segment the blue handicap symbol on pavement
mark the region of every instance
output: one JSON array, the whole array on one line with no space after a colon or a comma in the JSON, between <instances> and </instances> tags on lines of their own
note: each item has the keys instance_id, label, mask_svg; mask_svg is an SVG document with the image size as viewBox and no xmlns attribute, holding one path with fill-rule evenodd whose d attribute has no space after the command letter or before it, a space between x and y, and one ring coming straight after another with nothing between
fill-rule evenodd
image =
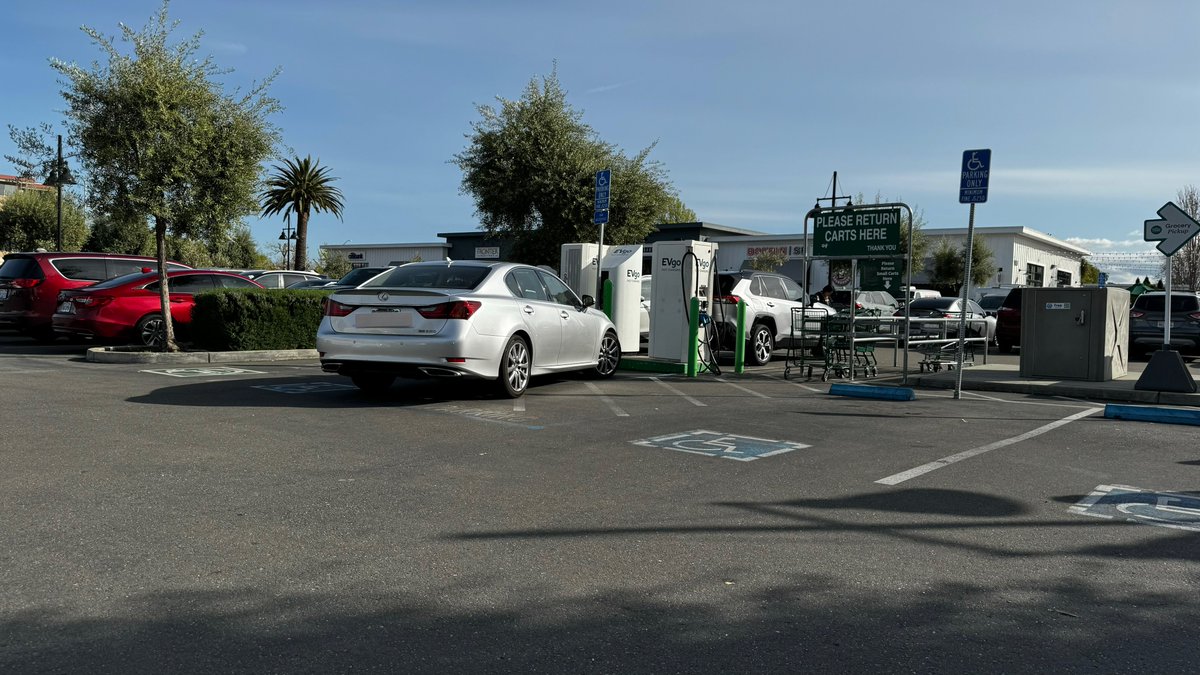
<instances>
[{"instance_id":1,"label":"blue handicap symbol on pavement","mask_svg":"<svg viewBox=\"0 0 1200 675\"><path fill-rule=\"evenodd\" d=\"M634 444L741 461L748 461L809 447L809 445L793 442L759 438L704 430L695 430L633 441Z\"/></svg>"},{"instance_id":2,"label":"blue handicap symbol on pavement","mask_svg":"<svg viewBox=\"0 0 1200 675\"><path fill-rule=\"evenodd\" d=\"M1069 509L1073 512L1089 516L1112 519L1120 519L1176 529L1200 531L1200 495L1158 492L1122 485L1100 485L1081 501Z\"/></svg>"}]
</instances>

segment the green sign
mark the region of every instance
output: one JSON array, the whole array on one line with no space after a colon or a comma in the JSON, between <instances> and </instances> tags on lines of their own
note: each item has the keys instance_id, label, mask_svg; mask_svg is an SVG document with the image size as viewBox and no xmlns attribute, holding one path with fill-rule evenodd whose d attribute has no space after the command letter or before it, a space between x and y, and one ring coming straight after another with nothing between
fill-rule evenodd
<instances>
[{"instance_id":1,"label":"green sign","mask_svg":"<svg viewBox=\"0 0 1200 675\"><path fill-rule=\"evenodd\" d=\"M814 255L818 257L847 257L892 256L902 255L900 248L900 208L877 208L863 207L859 208L820 211L814 218Z\"/></svg>"},{"instance_id":2,"label":"green sign","mask_svg":"<svg viewBox=\"0 0 1200 675\"><path fill-rule=\"evenodd\" d=\"M904 261L901 257L896 259L864 260L858 263L858 268L861 282L860 286L862 290L881 291L886 291L899 298L901 294Z\"/></svg>"}]
</instances>

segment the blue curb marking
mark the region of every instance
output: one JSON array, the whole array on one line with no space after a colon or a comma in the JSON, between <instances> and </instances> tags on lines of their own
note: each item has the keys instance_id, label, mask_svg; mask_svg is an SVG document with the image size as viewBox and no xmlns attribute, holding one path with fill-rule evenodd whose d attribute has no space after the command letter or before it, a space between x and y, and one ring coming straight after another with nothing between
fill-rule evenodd
<instances>
[{"instance_id":1,"label":"blue curb marking","mask_svg":"<svg viewBox=\"0 0 1200 675\"><path fill-rule=\"evenodd\" d=\"M1104 418L1176 424L1195 425L1200 426L1200 410L1191 410L1108 404L1105 408Z\"/></svg>"},{"instance_id":2,"label":"blue curb marking","mask_svg":"<svg viewBox=\"0 0 1200 675\"><path fill-rule=\"evenodd\" d=\"M833 384L829 391L830 395L890 400L911 401L916 399L914 390L910 388L884 387L868 385L844 384Z\"/></svg>"}]
</instances>

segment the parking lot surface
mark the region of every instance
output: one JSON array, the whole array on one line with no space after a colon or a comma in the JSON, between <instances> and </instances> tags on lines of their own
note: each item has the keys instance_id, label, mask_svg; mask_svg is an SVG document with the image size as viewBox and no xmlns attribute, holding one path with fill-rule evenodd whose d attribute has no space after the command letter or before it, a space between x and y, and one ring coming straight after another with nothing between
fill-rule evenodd
<instances>
[{"instance_id":1,"label":"parking lot surface","mask_svg":"<svg viewBox=\"0 0 1200 675\"><path fill-rule=\"evenodd\" d=\"M0 670L8 672L525 672L1065 671L1192 670L1200 655L1198 448L1194 428L1107 420L1093 401L919 390L916 402L883 402L829 396L829 383L783 379L781 362L737 376L687 378L623 372L604 382L571 377L538 379L522 399L497 398L470 383L402 382L384 396L368 397L311 361L180 368L86 363L78 346L43 347L0 336L0 367L7 418L0 489Z\"/></svg>"}]
</instances>

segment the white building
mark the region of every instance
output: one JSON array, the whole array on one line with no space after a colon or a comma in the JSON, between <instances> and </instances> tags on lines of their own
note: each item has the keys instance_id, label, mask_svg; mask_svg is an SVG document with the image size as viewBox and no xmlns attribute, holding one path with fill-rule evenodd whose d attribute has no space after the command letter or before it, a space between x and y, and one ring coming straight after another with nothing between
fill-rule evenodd
<instances>
[{"instance_id":1,"label":"white building","mask_svg":"<svg viewBox=\"0 0 1200 675\"><path fill-rule=\"evenodd\" d=\"M441 260L446 257L451 245L445 242L433 242L431 243L402 243L321 245L320 249L331 251L348 260L352 268L369 267L378 267L420 260Z\"/></svg>"}]
</instances>

